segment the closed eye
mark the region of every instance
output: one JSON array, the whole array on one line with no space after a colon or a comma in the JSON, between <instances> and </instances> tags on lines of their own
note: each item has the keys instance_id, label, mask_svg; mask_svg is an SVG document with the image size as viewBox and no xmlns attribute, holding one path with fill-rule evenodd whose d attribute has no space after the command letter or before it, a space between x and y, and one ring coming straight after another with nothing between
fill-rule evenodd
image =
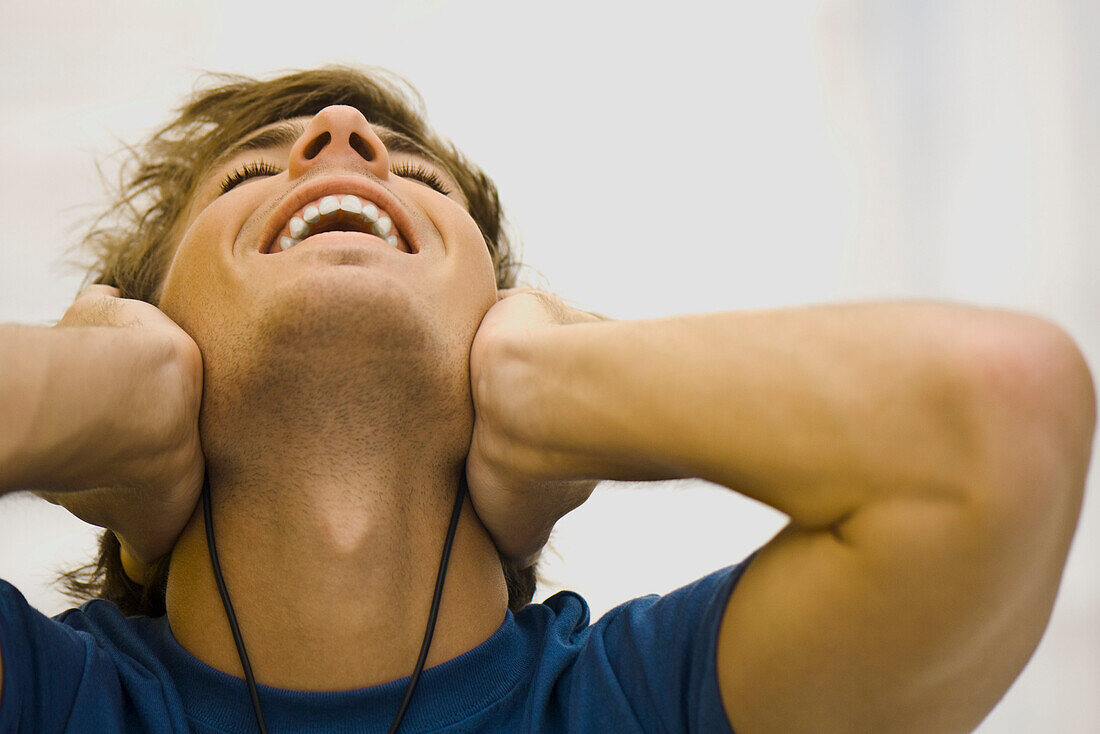
<instances>
[{"instance_id":1,"label":"closed eye","mask_svg":"<svg viewBox=\"0 0 1100 734\"><path fill-rule=\"evenodd\" d=\"M418 180L444 195L448 196L451 192L436 173L422 166L413 163L405 162L391 168L391 172L399 176Z\"/></svg>"},{"instance_id":2,"label":"closed eye","mask_svg":"<svg viewBox=\"0 0 1100 734\"><path fill-rule=\"evenodd\" d=\"M227 175L220 185L220 195L226 193L237 185L254 176L271 175L275 175L281 173L281 169L262 161L253 163L249 163Z\"/></svg>"},{"instance_id":3,"label":"closed eye","mask_svg":"<svg viewBox=\"0 0 1100 734\"><path fill-rule=\"evenodd\" d=\"M220 194L224 194L239 184L250 178L257 176L276 175L283 171L277 167L264 161L260 161L247 164L227 175L220 185ZM405 162L391 168L391 172L402 177L415 179L444 195L449 196L451 192L438 175L429 169L413 163Z\"/></svg>"}]
</instances>

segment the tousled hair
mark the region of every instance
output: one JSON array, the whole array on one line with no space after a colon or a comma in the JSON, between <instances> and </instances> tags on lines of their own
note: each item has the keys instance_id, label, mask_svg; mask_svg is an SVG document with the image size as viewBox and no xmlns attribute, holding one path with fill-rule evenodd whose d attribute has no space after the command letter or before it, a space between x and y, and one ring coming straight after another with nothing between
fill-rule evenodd
<instances>
[{"instance_id":1,"label":"tousled hair","mask_svg":"<svg viewBox=\"0 0 1100 734\"><path fill-rule=\"evenodd\" d=\"M356 67L342 64L289 73L264 81L234 74L211 73L214 84L196 89L176 111L176 117L137 147L124 144L127 155L105 211L97 216L74 248L91 254L82 288L90 281L118 287L121 296L159 305L166 273L173 257L190 198L216 158L227 146L260 127L285 119L314 115L327 106L339 104L357 107L371 124L380 124L403 134L440 160L465 195L471 217L479 227L492 260L498 289L516 287L521 262L513 247L496 187L489 177L428 125L423 100L410 83L392 72L375 67ZM165 615L165 596L170 553L153 563L144 585L134 582L123 571L118 538L107 529L100 535L97 559L58 577L63 590L76 603L102 598L114 602L125 615ZM535 564L524 567L501 557L512 612L532 601L537 581Z\"/></svg>"}]
</instances>

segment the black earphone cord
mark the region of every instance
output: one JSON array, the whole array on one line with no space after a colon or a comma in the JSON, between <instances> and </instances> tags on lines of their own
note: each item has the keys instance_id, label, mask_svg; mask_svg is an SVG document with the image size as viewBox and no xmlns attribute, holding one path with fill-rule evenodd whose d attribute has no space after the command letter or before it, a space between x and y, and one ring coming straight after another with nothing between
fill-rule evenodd
<instances>
[{"instance_id":1,"label":"black earphone cord","mask_svg":"<svg viewBox=\"0 0 1100 734\"><path fill-rule=\"evenodd\" d=\"M389 734L396 733L404 716L424 665L433 635L450 554L467 488L464 473L460 478L459 485L437 575L436 586L424 638L417 663L409 681L402 704L389 730ZM239 627L221 571L215 545L209 482L208 476L204 476L202 494L207 542L215 577L239 655L259 728L261 734L268 734L264 719L254 678Z\"/></svg>"}]
</instances>

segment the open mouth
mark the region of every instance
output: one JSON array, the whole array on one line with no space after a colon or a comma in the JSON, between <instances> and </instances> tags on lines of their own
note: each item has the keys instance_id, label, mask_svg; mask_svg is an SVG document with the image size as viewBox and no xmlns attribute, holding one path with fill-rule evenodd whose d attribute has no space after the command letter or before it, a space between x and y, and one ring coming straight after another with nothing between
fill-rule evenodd
<instances>
[{"instance_id":1,"label":"open mouth","mask_svg":"<svg viewBox=\"0 0 1100 734\"><path fill-rule=\"evenodd\" d=\"M347 230L332 230L310 235L299 243L311 246L317 244L335 243L333 244L352 243L362 246L379 246L391 249L400 249L384 239L370 233ZM274 252L280 252L277 248Z\"/></svg>"},{"instance_id":2,"label":"open mouth","mask_svg":"<svg viewBox=\"0 0 1100 734\"><path fill-rule=\"evenodd\" d=\"M389 216L374 203L362 200L354 195L349 194L344 196L328 195L306 206L291 218L283 230L265 249L264 253L276 253L293 248L305 240L332 233L354 233L363 235L372 240L409 254L416 253L393 224Z\"/></svg>"}]
</instances>

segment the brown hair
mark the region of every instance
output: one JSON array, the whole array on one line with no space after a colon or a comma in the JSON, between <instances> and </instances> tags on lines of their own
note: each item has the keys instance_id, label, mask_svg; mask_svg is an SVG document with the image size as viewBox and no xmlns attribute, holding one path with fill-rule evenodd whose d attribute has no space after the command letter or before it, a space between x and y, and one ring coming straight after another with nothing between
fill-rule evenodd
<instances>
[{"instance_id":1,"label":"brown hair","mask_svg":"<svg viewBox=\"0 0 1100 734\"><path fill-rule=\"evenodd\" d=\"M174 230L183 223L190 197L214 160L226 147L256 129L283 119L315 114L328 105L341 104L357 107L369 121L400 132L438 158L460 187L467 200L469 213L480 229L493 262L498 288L515 288L520 262L513 252L496 187L489 177L428 125L423 100L411 84L392 72L380 68L331 65L312 70L297 71L265 81L234 74L210 74L218 84L192 92L173 120L136 148L123 144L128 154L106 211L97 216L74 249L86 249L92 254L82 288L91 280L119 288L122 298L140 299L159 306L165 276L179 238ZM100 597L115 602L125 615L159 616L165 614L165 592L170 554L154 563L145 586L135 583L123 572L118 538L107 529L101 534L97 560L58 577L65 592L77 603ZM532 600L537 580L535 564L524 568L501 558L509 595L509 608L516 612Z\"/></svg>"}]
</instances>

